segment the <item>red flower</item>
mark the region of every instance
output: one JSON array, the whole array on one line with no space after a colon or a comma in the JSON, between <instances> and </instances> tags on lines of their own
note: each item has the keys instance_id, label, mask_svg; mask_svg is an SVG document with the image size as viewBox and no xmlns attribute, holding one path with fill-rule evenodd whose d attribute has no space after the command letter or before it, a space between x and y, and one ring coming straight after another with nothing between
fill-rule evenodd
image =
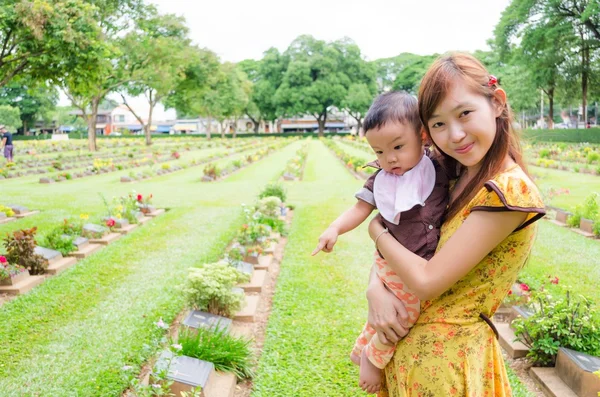
<instances>
[{"instance_id":1,"label":"red flower","mask_svg":"<svg viewBox=\"0 0 600 397\"><path fill-rule=\"evenodd\" d=\"M488 86L491 87L497 84L498 82L497 78L495 76L491 75L489 77Z\"/></svg>"},{"instance_id":2,"label":"red flower","mask_svg":"<svg viewBox=\"0 0 600 397\"><path fill-rule=\"evenodd\" d=\"M140 202L142 201L142 196L143 195L139 194L137 196L137 201Z\"/></svg>"},{"instance_id":3,"label":"red flower","mask_svg":"<svg viewBox=\"0 0 600 397\"><path fill-rule=\"evenodd\" d=\"M512 295L513 293L512 289L508 291L508 295Z\"/></svg>"},{"instance_id":4,"label":"red flower","mask_svg":"<svg viewBox=\"0 0 600 397\"><path fill-rule=\"evenodd\" d=\"M111 218L106 221L106 225L109 227L111 227L115 226L115 220Z\"/></svg>"},{"instance_id":5,"label":"red flower","mask_svg":"<svg viewBox=\"0 0 600 397\"><path fill-rule=\"evenodd\" d=\"M4 264L7 263L7 258L6 260L5 256L0 256L0 263Z\"/></svg>"},{"instance_id":6,"label":"red flower","mask_svg":"<svg viewBox=\"0 0 600 397\"><path fill-rule=\"evenodd\" d=\"M521 290L526 292L529 291L530 291L530 287L527 284L524 283L520 284L520 286Z\"/></svg>"},{"instance_id":7,"label":"red flower","mask_svg":"<svg viewBox=\"0 0 600 397\"><path fill-rule=\"evenodd\" d=\"M555 278L551 280L552 285L553 284L556 284L556 286L559 282L559 278L557 277L555 277Z\"/></svg>"}]
</instances>

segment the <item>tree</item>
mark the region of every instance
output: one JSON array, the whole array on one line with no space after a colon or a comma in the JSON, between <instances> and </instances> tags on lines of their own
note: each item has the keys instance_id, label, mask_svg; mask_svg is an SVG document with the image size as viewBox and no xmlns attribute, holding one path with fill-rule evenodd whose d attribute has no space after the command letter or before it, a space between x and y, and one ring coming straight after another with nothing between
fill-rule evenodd
<instances>
[{"instance_id":1,"label":"tree","mask_svg":"<svg viewBox=\"0 0 600 397\"><path fill-rule=\"evenodd\" d=\"M377 89L379 94L383 93L392 89L392 87L397 76L402 70L411 64L419 60L422 56L410 53L402 53L395 57L378 59L372 62L375 67L376 71Z\"/></svg>"},{"instance_id":2,"label":"tree","mask_svg":"<svg viewBox=\"0 0 600 397\"><path fill-rule=\"evenodd\" d=\"M179 115L193 116L197 117L200 115L208 117L207 128L207 139L211 139L211 131L213 104L216 100L217 95L215 90L217 82L221 77L221 73L219 59L212 51L195 47L191 47L188 51L188 62L183 72L183 77L174 88L165 100L165 106L175 108Z\"/></svg>"},{"instance_id":3,"label":"tree","mask_svg":"<svg viewBox=\"0 0 600 397\"><path fill-rule=\"evenodd\" d=\"M55 80L71 101L81 112L88 125L88 147L90 151L96 151L96 125L99 106L107 94L117 89L131 80L132 70L144 68L148 60L143 60L141 64L130 64L131 58L123 56L123 36L131 30L131 21L147 17L147 13L152 13L153 8L144 6L143 0L96 0L94 16L97 20L100 27L103 40L89 46L75 59L67 59L72 70L68 75Z\"/></svg>"},{"instance_id":4,"label":"tree","mask_svg":"<svg viewBox=\"0 0 600 397\"><path fill-rule=\"evenodd\" d=\"M0 89L0 105L11 105L19 108L24 133L28 133L28 128L33 125L39 119L47 119L49 114L55 107L58 101L58 92L56 88L42 83L37 83L25 78L16 78Z\"/></svg>"},{"instance_id":5,"label":"tree","mask_svg":"<svg viewBox=\"0 0 600 397\"><path fill-rule=\"evenodd\" d=\"M13 107L6 105L0 105L0 119L2 124L6 126L7 130L11 131L16 131L21 125L20 112L17 107Z\"/></svg>"},{"instance_id":6,"label":"tree","mask_svg":"<svg viewBox=\"0 0 600 397\"><path fill-rule=\"evenodd\" d=\"M350 115L352 117L357 121L357 132L362 137L364 133L362 129L362 122L374 98L374 94L373 89L369 87L366 83L358 83L350 85L346 98L344 100L343 105Z\"/></svg>"},{"instance_id":7,"label":"tree","mask_svg":"<svg viewBox=\"0 0 600 397\"><path fill-rule=\"evenodd\" d=\"M0 88L16 77L25 75L34 80L44 80L63 75L69 72L68 60L77 58L99 39L99 29L94 15L97 11L96 7L88 2L81 0L55 1L36 0L4 0L0 10Z\"/></svg>"},{"instance_id":8,"label":"tree","mask_svg":"<svg viewBox=\"0 0 600 397\"><path fill-rule=\"evenodd\" d=\"M417 94L422 78L429 67L437 57L437 55L432 55L428 56L422 56L409 63L397 74L392 86L393 90L398 90L405 91L414 95Z\"/></svg>"},{"instance_id":9,"label":"tree","mask_svg":"<svg viewBox=\"0 0 600 397\"><path fill-rule=\"evenodd\" d=\"M342 54L337 46L315 39L311 36L303 35L294 40L283 55L290 60L283 76L282 82L276 93L276 101L282 114L294 115L311 114L317 119L318 124L319 136L323 134L328 112L334 106L340 108L350 86L351 80L342 68Z\"/></svg>"},{"instance_id":10,"label":"tree","mask_svg":"<svg viewBox=\"0 0 600 397\"><path fill-rule=\"evenodd\" d=\"M127 64L133 67L128 71L130 81L123 86L123 90L134 97L144 93L149 105L149 111L146 122L131 107L121 92L123 102L144 128L146 146L151 144L151 130L153 110L157 104L171 94L173 90L184 77L184 72L187 62L186 54L190 43L187 37L188 30L184 23L183 18L172 15L159 15L152 13L149 18L136 21L137 30L129 33L123 40L124 56L130 58Z\"/></svg>"}]
</instances>

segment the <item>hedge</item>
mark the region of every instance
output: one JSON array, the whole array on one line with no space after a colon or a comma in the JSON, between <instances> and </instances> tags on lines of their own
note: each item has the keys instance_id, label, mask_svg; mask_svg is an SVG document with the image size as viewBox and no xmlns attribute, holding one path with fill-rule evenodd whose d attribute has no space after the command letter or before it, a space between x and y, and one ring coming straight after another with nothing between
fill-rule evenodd
<instances>
[{"instance_id":1,"label":"hedge","mask_svg":"<svg viewBox=\"0 0 600 397\"><path fill-rule=\"evenodd\" d=\"M532 130L525 130L521 133L524 139L534 142L538 141L545 142L577 142L600 143L600 128L592 128L588 129L560 129L550 130L546 129Z\"/></svg>"}]
</instances>

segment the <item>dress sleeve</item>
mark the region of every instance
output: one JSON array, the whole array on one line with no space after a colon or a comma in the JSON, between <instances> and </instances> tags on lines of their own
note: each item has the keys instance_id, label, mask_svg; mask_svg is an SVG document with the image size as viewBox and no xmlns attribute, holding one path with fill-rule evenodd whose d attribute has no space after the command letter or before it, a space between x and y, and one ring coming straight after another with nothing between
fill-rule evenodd
<instances>
[{"instance_id":1,"label":"dress sleeve","mask_svg":"<svg viewBox=\"0 0 600 397\"><path fill-rule=\"evenodd\" d=\"M373 190L375 178L378 172L376 172L368 178L363 186L359 191L355 193L355 197L360 200L364 201L376 207Z\"/></svg>"},{"instance_id":2,"label":"dress sleeve","mask_svg":"<svg viewBox=\"0 0 600 397\"><path fill-rule=\"evenodd\" d=\"M518 211L528 213L526 220L515 231L523 229L543 217L546 212L545 207L538 189L528 176L519 169L515 172L502 174L494 179L485 182L484 187L477 196L471 211Z\"/></svg>"}]
</instances>

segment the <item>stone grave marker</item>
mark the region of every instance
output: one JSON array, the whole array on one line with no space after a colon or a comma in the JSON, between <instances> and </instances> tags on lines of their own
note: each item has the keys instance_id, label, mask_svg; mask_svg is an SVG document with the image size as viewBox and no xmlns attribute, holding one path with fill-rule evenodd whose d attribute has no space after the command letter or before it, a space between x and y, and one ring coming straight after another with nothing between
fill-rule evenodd
<instances>
[{"instance_id":1,"label":"stone grave marker","mask_svg":"<svg viewBox=\"0 0 600 397\"><path fill-rule=\"evenodd\" d=\"M214 370L214 366L212 363L185 356L176 356L170 351L165 351L160 356L156 365L156 371L161 371L168 368L168 376L174 383L171 387L171 391L178 395L178 391L190 390L199 386L205 389L211 374Z\"/></svg>"},{"instance_id":2,"label":"stone grave marker","mask_svg":"<svg viewBox=\"0 0 600 397\"><path fill-rule=\"evenodd\" d=\"M241 261L243 262L238 262L234 267L239 271L245 273L251 276L254 270L254 266L252 264L245 262Z\"/></svg>"},{"instance_id":3,"label":"stone grave marker","mask_svg":"<svg viewBox=\"0 0 600 397\"><path fill-rule=\"evenodd\" d=\"M183 322L183 324L191 328L213 328L217 327L223 329L229 330L232 324L232 320L228 318L204 312L196 310L192 310Z\"/></svg>"},{"instance_id":4,"label":"stone grave marker","mask_svg":"<svg viewBox=\"0 0 600 397\"><path fill-rule=\"evenodd\" d=\"M58 251L50 249L44 247L36 246L34 249L34 253L40 255L49 263L53 260L55 259L62 258L62 254Z\"/></svg>"},{"instance_id":5,"label":"stone grave marker","mask_svg":"<svg viewBox=\"0 0 600 397\"><path fill-rule=\"evenodd\" d=\"M102 226L94 224L88 223L83 226L82 236L87 237L93 237L102 236L106 233L106 229Z\"/></svg>"}]
</instances>

